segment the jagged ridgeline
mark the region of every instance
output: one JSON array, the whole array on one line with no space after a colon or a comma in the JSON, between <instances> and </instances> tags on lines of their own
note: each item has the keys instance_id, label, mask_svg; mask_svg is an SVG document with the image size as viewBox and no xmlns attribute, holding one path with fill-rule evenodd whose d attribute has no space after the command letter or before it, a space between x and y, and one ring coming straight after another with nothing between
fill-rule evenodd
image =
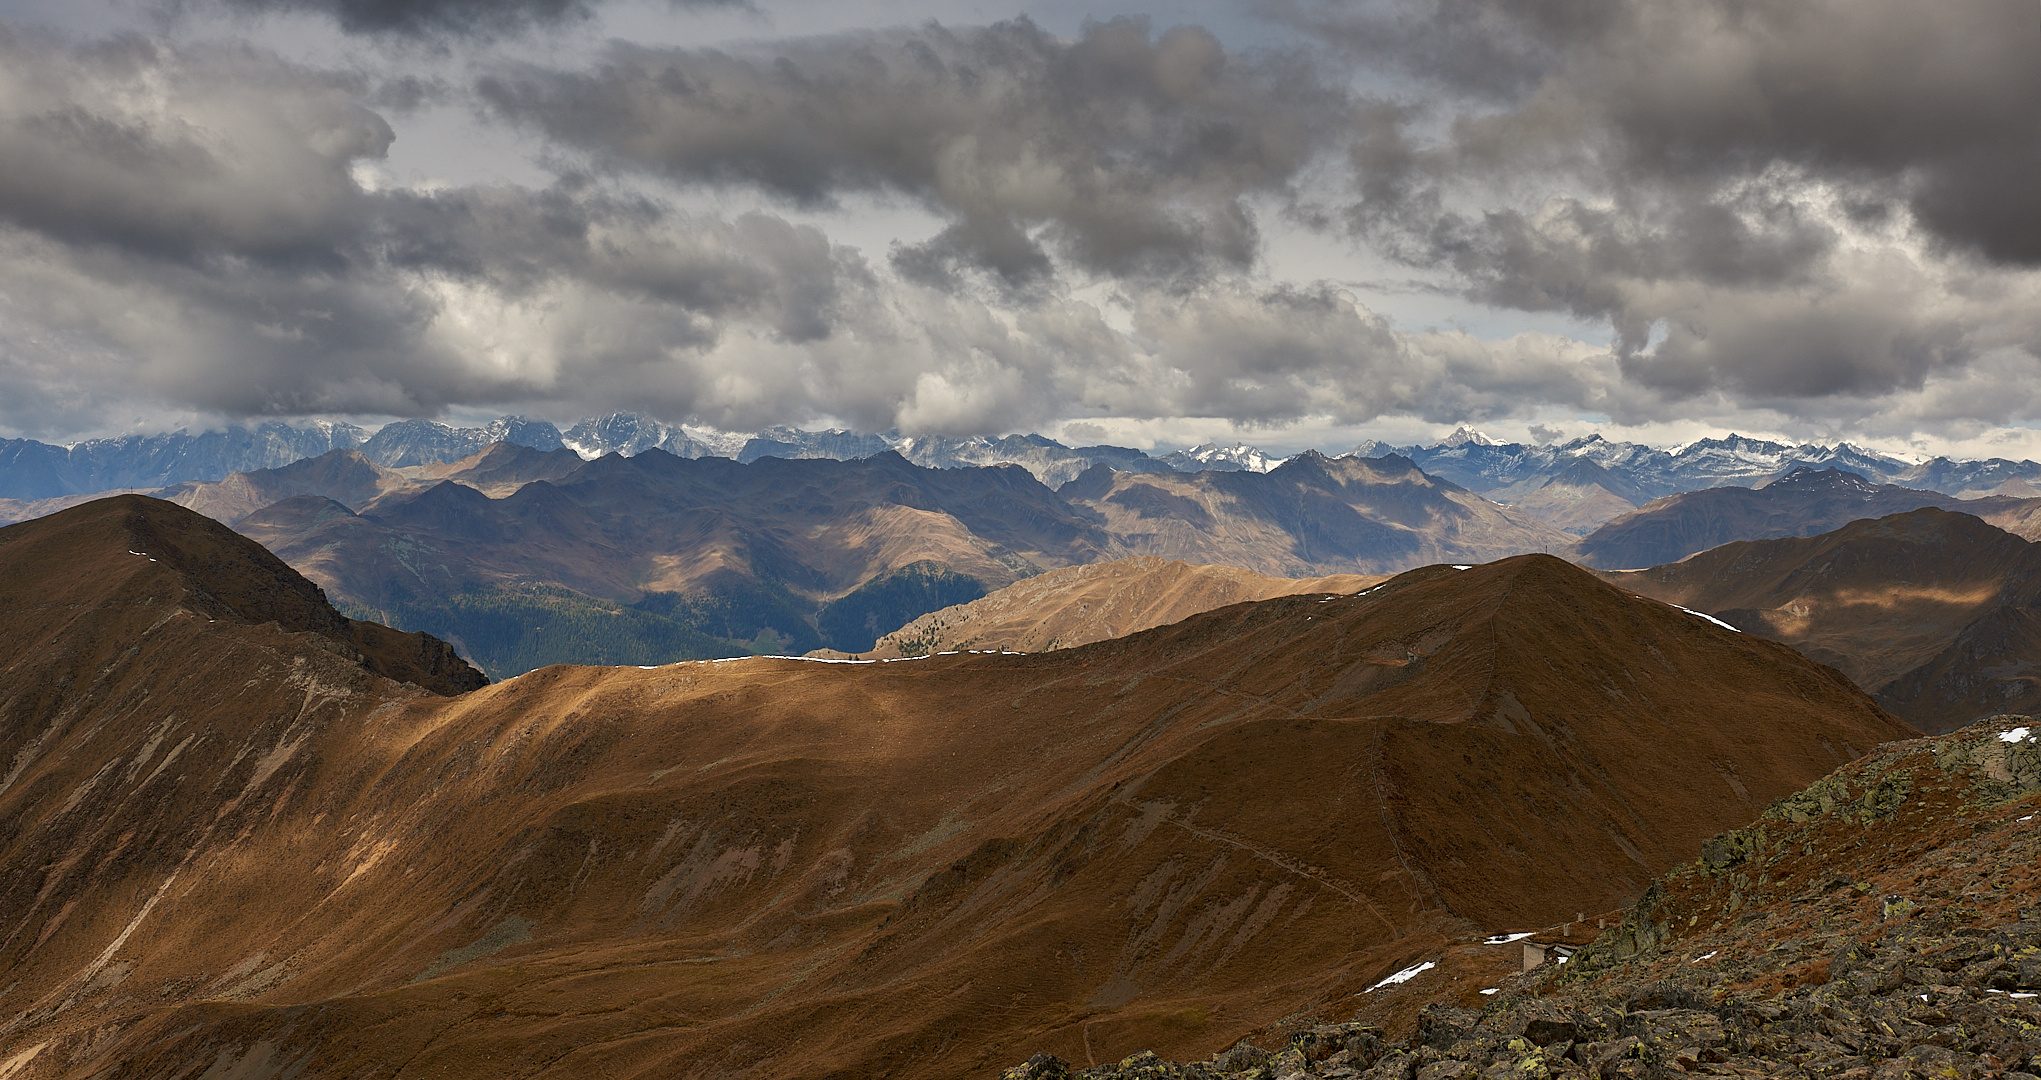
<instances>
[{"instance_id":1,"label":"jagged ridgeline","mask_svg":"<svg viewBox=\"0 0 2041 1080\"><path fill-rule=\"evenodd\" d=\"M801 654L824 647L859 654L925 613L954 607L1047 571L1141 554L1185 555L1290 580L1399 570L1434 562L1474 562L1567 543L1567 537L1420 472L1403 459L1335 460L1306 453L1268 472L1116 473L1100 465L1055 490L1018 465L929 470L890 452L859 460L680 458L659 449L583 462L571 452L498 444L450 466L385 468L356 451L166 494L227 522L301 569L356 615L444 637L499 679L551 663L641 665L748 654Z\"/></svg>"}]
</instances>

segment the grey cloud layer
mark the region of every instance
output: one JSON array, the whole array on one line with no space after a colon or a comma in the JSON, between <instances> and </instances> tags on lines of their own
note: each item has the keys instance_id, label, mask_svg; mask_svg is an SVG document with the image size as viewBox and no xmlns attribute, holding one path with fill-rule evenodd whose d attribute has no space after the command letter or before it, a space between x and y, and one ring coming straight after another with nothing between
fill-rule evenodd
<instances>
[{"instance_id":1,"label":"grey cloud layer","mask_svg":"<svg viewBox=\"0 0 2041 1080\"><path fill-rule=\"evenodd\" d=\"M2034 271L2041 261L2041 109L2041 14L2025 0L1958 0L1929 7L1895 0L1453 0L1438 5L1290 6L1294 21L1371 62L1398 64L1428 88L1423 106L1378 110L1354 152L1359 199L1346 210L1353 233L1416 263L1453 269L1485 303L1609 319L1647 413L1708 394L1810 414L1850 415L1881 396L1922 393L1937 379L1968 383L1968 370L1992 350L2037 351Z\"/></svg>"},{"instance_id":2,"label":"grey cloud layer","mask_svg":"<svg viewBox=\"0 0 2041 1080\"><path fill-rule=\"evenodd\" d=\"M1401 103L1356 98L1327 57L1230 52L1207 32L1116 20L1063 40L1029 23L856 34L733 52L616 46L590 71L498 67L480 90L491 114L538 133L553 154L600 165L550 186L382 187L376 169L397 131L372 104L403 105L387 81L308 68L247 47L181 47L138 36L74 45L0 28L0 428L59 437L146 402L238 415L362 412L425 416L458 405L575 413L625 407L739 427L818 420L951 433L1021 430L1084 417L1221 417L1252 424L1413 416L1439 422L1597 413L1625 421L1750 415L1870 434L1963 429L2041 415L2041 263L2031 194L2041 30L1996 0L1953 0L1926 17L1890 0L1532 0L1455 0L1447 5L1291 10L1293 21L1373 64L1395 60L1426 90ZM1330 285L1267 280L1255 207L1350 236L1426 269L1484 304L1609 321L1616 349L1530 333L1502 341L1403 330ZM782 216L686 214L657 196L673 186L764 193L811 208L870 195L914 200L946 224L880 264Z\"/></svg>"},{"instance_id":3,"label":"grey cloud layer","mask_svg":"<svg viewBox=\"0 0 2041 1080\"><path fill-rule=\"evenodd\" d=\"M1123 289L1131 333L1096 308L1049 293L998 304L881 272L816 229L768 215L700 216L584 181L536 191L510 186L379 190L361 168L390 146L390 127L358 103L369 86L242 49L182 49L140 37L77 47L14 33L0 38L0 153L27 166L0 180L0 425L38 435L90 428L105 411L154 402L237 416L359 412L423 415L451 406L533 403L561 411L629 407L738 427L829 417L866 426L960 433L1038 426L1069 417L1215 415L1275 423L1312 414L1360 420L1385 412L1490 413L1520 404L1519 383L1543 383L1542 399L1595 400L1609 372L1559 358L1578 347L1532 339L1500 344L1400 334L1349 298L1324 288L1257 285L1236 278Z\"/></svg>"},{"instance_id":4,"label":"grey cloud layer","mask_svg":"<svg viewBox=\"0 0 2041 1080\"><path fill-rule=\"evenodd\" d=\"M900 253L899 266L929 280L967 269L990 269L1011 285L1039 280L1052 272L1051 253L1098 274L1179 276L1212 266L1241 269L1258 257L1258 232L1246 198L1282 194L1344 124L1346 99L1295 58L1230 54L1209 32L1186 26L1155 35L1143 18L1089 25L1076 40L1062 40L1023 20L980 29L938 28L778 43L750 54L616 45L599 71L580 73L523 68L490 80L481 89L501 113L617 168L649 172L687 184L750 184L803 203L821 204L855 191L914 197L952 222L937 238Z\"/></svg>"}]
</instances>

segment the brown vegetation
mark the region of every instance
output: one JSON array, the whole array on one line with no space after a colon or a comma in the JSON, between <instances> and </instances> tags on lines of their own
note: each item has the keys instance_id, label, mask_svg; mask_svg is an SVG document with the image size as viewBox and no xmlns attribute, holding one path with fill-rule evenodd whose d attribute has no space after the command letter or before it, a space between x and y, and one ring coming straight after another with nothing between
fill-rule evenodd
<instances>
[{"instance_id":1,"label":"brown vegetation","mask_svg":"<svg viewBox=\"0 0 2041 1080\"><path fill-rule=\"evenodd\" d=\"M0 955L10 1012L0 1049L21 1076L405 1076L974 1075L1047 1047L1078 1061L1145 1047L1200 1054L1300 1010L1329 1008L1455 936L1614 907L1710 836L1875 744L1910 733L1841 678L1787 648L1621 592L1549 556L1419 569L1355 598L1290 597L1229 607L1130 637L1052 653L856 664L760 659L636 669L550 668L448 700L378 678L299 616L304 595L279 566L129 555L137 535L229 538L213 524L168 504L128 498L0 531L0 821Z\"/></svg>"}]
</instances>

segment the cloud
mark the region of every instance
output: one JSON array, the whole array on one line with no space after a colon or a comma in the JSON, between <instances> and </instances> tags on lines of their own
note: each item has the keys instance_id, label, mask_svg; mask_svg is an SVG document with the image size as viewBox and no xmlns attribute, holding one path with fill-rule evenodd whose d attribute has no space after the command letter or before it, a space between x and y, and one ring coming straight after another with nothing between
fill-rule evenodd
<instances>
[{"instance_id":1,"label":"cloud","mask_svg":"<svg viewBox=\"0 0 2041 1080\"><path fill-rule=\"evenodd\" d=\"M130 35L71 49L0 25L0 161L0 220L73 244L106 244L186 263L226 251L263 261L333 263L330 238L362 213L361 193L346 173L348 161L383 155L394 135L383 119L355 103L360 88L347 78L292 67L267 55L226 46L179 52L156 40Z\"/></svg>"},{"instance_id":2,"label":"cloud","mask_svg":"<svg viewBox=\"0 0 2041 1080\"><path fill-rule=\"evenodd\" d=\"M450 38L496 38L590 20L598 4L589 0L160 0L158 6L173 13L200 6L211 6L252 14L310 14L331 18L345 33L385 37L439 40ZM669 0L676 7L745 7L747 0Z\"/></svg>"},{"instance_id":3,"label":"cloud","mask_svg":"<svg viewBox=\"0 0 2041 1080\"><path fill-rule=\"evenodd\" d=\"M46 435L98 426L105 415L170 408L228 416L335 414L433 415L449 408L536 405L554 414L628 408L738 428L821 419L955 434L1036 428L1074 417L1224 416L1271 425L1323 414L1356 421L1394 411L1494 415L1533 399L1599 402L1615 368L1607 354L1555 338L1486 343L1458 334L1407 335L1336 288L1259 283L1240 276L1120 282L1105 308L1048 289L999 301L895 274L809 227L769 214L693 214L613 186L567 180L541 191L506 185L408 189L363 185L391 141L388 125L361 104L374 87L242 49L185 49L143 38L77 46L19 35L0 38L0 148L25 166L0 181L0 425Z\"/></svg>"},{"instance_id":4,"label":"cloud","mask_svg":"<svg viewBox=\"0 0 2041 1080\"><path fill-rule=\"evenodd\" d=\"M938 237L898 252L901 270L931 282L978 270L1018 287L1050 276L1054 256L1093 274L1192 278L1214 268L1238 270L1256 261L1261 236L1247 202L1254 196L1284 197L1302 169L1340 140L1347 98L1297 57L1232 53L1206 30L1180 26L1155 35L1144 18L1091 23L1073 40L1060 39L1024 19L985 28L873 32L782 42L741 52L614 45L601 67L585 74L529 66L505 69L479 88L500 115L588 153L608 168L653 174L684 184L754 187L804 205L826 205L852 192L898 195L918 200L950 221Z\"/></svg>"},{"instance_id":5,"label":"cloud","mask_svg":"<svg viewBox=\"0 0 2041 1080\"><path fill-rule=\"evenodd\" d=\"M1928 195L1960 154L1918 149L1918 167L1876 167L1771 131L1676 118L1736 89L1690 73L1687 102L1617 53L1649 43L1735 56L1778 12L1758 2L1745 26L1701 0L1648 9L1605 0L1491 8L1467 1L1386 25L1430 99L1363 101L1338 88L1325 61L1227 50L1205 32L1118 21L1059 39L1028 23L846 35L728 53L616 46L591 70L501 69L484 87L489 107L582 159L551 185L398 186L382 165L396 135L388 117L465 91L317 69L246 46L181 46L136 35L76 44L0 29L0 429L49 436L105 429L109 417L176 410L237 417L500 409L563 416L623 408L737 428L821 421L954 434L1040 429L1179 430L1189 417L1215 430L1579 422L1730 425L1849 434L1977 433L2041 409L2041 270L1936 218ZM1336 230L1431 271L1483 305L1608 321L1614 347L1535 332L1489 340L1453 330L1413 332L1332 283L1270 280L1253 208L1283 207L1285 227ZM667 198L673 184L763 192L808 208L871 197L916 200L944 220L934 238L867 254L777 214L688 212ZM1694 131L1687 150L1633 118L1657 108ZM1740 92L1762 103L1779 74Z\"/></svg>"},{"instance_id":6,"label":"cloud","mask_svg":"<svg viewBox=\"0 0 2041 1080\"><path fill-rule=\"evenodd\" d=\"M1895 0L1452 0L1440 4L1288 5L1288 19L1367 63L1397 66L1416 88L1409 102L1372 109L1352 152L1355 197L1342 209L1352 235L1410 262L1453 272L1473 299L1504 307L1610 321L1639 419L1663 418L1706 398L1817 417L1886 397L1905 398L1962 372L2003 341L2031 346L2041 253L2041 204L2027 195L2041 178L2041 23L2026 0L1960 0L1928 8Z\"/></svg>"}]
</instances>

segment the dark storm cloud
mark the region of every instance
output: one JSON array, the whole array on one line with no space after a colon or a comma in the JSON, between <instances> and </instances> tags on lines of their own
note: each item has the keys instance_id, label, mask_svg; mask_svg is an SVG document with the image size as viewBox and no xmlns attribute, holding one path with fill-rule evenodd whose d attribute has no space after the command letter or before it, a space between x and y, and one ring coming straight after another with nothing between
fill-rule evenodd
<instances>
[{"instance_id":1,"label":"dark storm cloud","mask_svg":"<svg viewBox=\"0 0 2041 1080\"><path fill-rule=\"evenodd\" d=\"M1052 255L1105 274L1178 276L1210 267L1244 268L1258 257L1259 233L1244 200L1258 194L1283 196L1304 166L1341 140L1347 101L1297 58L1234 55L1205 30L1181 26L1156 35L1142 18L1089 24L1075 40L1061 39L1024 20L978 29L927 28L787 42L749 52L644 48L618 43L598 70L584 74L525 67L488 80L480 88L500 113L615 168L648 172L687 184L754 186L811 206L865 192L909 195L951 220L939 237L897 255L901 268L927 280L975 267L1017 285L1049 275Z\"/></svg>"},{"instance_id":2,"label":"dark storm cloud","mask_svg":"<svg viewBox=\"0 0 2041 1080\"><path fill-rule=\"evenodd\" d=\"M255 14L289 13L318 15L332 18L345 33L423 39L498 37L590 19L596 4L588 0L162 0L161 7L175 11L206 5ZM747 0L672 0L675 7L743 7Z\"/></svg>"},{"instance_id":3,"label":"dark storm cloud","mask_svg":"<svg viewBox=\"0 0 2041 1080\"><path fill-rule=\"evenodd\" d=\"M2030 273L2041 261L2041 13L2030 0L1960 0L1936 6L1889 0L1454 0L1427 4L1287 5L1288 17L1367 62L1398 65L1424 89L1407 107L1377 109L1352 153L1359 199L1346 211L1353 233L1410 261L1457 270L1473 297L1497 305L1611 320L1629 378L1668 402L1719 390L1747 404L1911 393L1974 362L1983 350L2032 337Z\"/></svg>"},{"instance_id":4,"label":"dark storm cloud","mask_svg":"<svg viewBox=\"0 0 2041 1080\"><path fill-rule=\"evenodd\" d=\"M260 260L331 262L336 254L330 241L362 213L360 193L344 168L351 159L380 156L394 137L385 121L354 102L360 87L343 78L304 71L248 51L221 47L179 55L157 41L131 36L68 50L0 26L0 161L0 219L73 244L102 243L185 262L225 250Z\"/></svg>"},{"instance_id":5,"label":"dark storm cloud","mask_svg":"<svg viewBox=\"0 0 2041 1080\"><path fill-rule=\"evenodd\" d=\"M346 411L429 413L455 403L551 391L568 363L649 362L712 346L735 327L773 343L808 343L831 333L840 282L864 271L817 232L768 217L702 218L594 190L474 187L425 192L364 186L357 171L381 156L393 138L385 121L357 103L366 86L244 49L181 49L139 37L79 46L0 29L0 210L0 302L10 309L1 355L8 425L23 430L77 419L47 414L124 396L154 397L186 407L240 415Z\"/></svg>"},{"instance_id":6,"label":"dark storm cloud","mask_svg":"<svg viewBox=\"0 0 2041 1080\"><path fill-rule=\"evenodd\" d=\"M1593 399L1599 375L1559 359L1553 343L1407 337L1345 295L1322 288L1253 286L1236 279L1123 287L1136 333L1115 329L1098 309L1045 290L1004 307L880 273L816 229L764 214L701 215L581 179L539 191L513 186L384 187L378 166L392 129L365 106L387 89L240 49L185 49L138 37L82 46L10 33L0 43L0 279L0 426L45 436L94 427L106 413L162 407L238 416L343 413L430 415L448 407L537 402L559 412L627 407L737 427L828 417L874 428L965 433L1038 426L1075 414L1136 416L1235 415L1273 423L1311 414L1363 418L1412 408L1509 409L1534 382L1573 401ZM1223 218L1240 190L1281 170L1201 161L1184 169ZM1122 42L1160 82L1181 88L1215 77L1199 63L1163 79L1181 46L1135 34ZM1074 248L1141 245L1139 226L1090 221L1094 234L1059 241ZM1176 174L1166 162L1105 177L1124 200ZM1049 206L1077 215L1066 160L1040 166ZM1014 147L995 163L1027 174L1039 155ZM1205 221L1183 235L1202 245L1217 226ZM1197 159L1181 132L1158 142ZM968 171L992 167L952 146ZM983 240L956 240L979 259Z\"/></svg>"}]
</instances>

